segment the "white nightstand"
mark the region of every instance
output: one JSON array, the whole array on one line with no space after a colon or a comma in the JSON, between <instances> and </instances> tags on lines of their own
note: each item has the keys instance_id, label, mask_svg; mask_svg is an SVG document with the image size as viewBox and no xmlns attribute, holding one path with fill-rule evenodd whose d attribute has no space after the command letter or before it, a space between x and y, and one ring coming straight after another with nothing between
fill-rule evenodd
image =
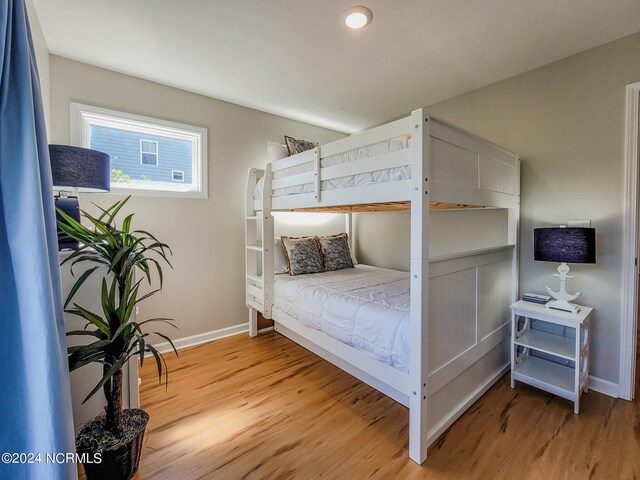
<instances>
[{"instance_id":1,"label":"white nightstand","mask_svg":"<svg viewBox=\"0 0 640 480\"><path fill-rule=\"evenodd\" d=\"M550 309L543 306L520 300L510 306L512 314L511 355L511 387L515 388L515 380L520 381L573 401L575 414L579 414L579 401L581 393L588 390L589 372L589 318L593 308L582 306L577 314ZM531 329L532 322L546 322L575 330L575 337L566 336L565 332L559 335ZM541 352L553 356L555 361L552 361L531 355L532 352Z\"/></svg>"}]
</instances>

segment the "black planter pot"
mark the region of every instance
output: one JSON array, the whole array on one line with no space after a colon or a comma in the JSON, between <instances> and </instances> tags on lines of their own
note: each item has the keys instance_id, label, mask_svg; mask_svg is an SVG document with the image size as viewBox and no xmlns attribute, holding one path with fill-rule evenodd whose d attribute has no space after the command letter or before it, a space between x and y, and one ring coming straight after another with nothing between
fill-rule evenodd
<instances>
[{"instance_id":1,"label":"black planter pot","mask_svg":"<svg viewBox=\"0 0 640 480\"><path fill-rule=\"evenodd\" d=\"M95 445L95 442L87 442L87 435L95 437L101 434L99 426L104 426L104 414L91 420L81 429L76 441L78 454L84 454L90 460L83 464L87 480L129 480L134 476L138 469L142 452L144 435L150 416L142 409L128 409L123 412L125 417L125 433L119 442L104 448L91 448L86 444ZM96 454L99 454L100 462L96 461Z\"/></svg>"}]
</instances>

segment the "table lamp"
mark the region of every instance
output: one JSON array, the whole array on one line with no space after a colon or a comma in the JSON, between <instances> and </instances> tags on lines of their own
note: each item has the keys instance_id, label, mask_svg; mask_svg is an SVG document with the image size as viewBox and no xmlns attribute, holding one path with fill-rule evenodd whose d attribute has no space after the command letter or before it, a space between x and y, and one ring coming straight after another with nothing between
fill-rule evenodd
<instances>
[{"instance_id":1,"label":"table lamp","mask_svg":"<svg viewBox=\"0 0 640 480\"><path fill-rule=\"evenodd\" d=\"M580 297L581 293L569 294L566 290L566 280L574 276L568 276L570 269L567 263L583 263L592 264L596 263L596 245L595 228L560 227L534 228L534 261L560 262L556 276L560 278L560 290L556 292L547 287L547 291L555 300L547 303L545 307L575 313L579 312L579 306L570 302Z\"/></svg>"},{"instance_id":2,"label":"table lamp","mask_svg":"<svg viewBox=\"0 0 640 480\"><path fill-rule=\"evenodd\" d=\"M110 192L110 155L94 150L72 146L51 144L49 148L50 159L54 190L58 191L55 200L55 206L63 211L73 219L80 221L80 214L78 198L78 192ZM58 230L59 251L69 249L78 250L78 242L65 235L62 231ZM57 214L57 220L62 220L61 215ZM69 192L65 188L71 189L71 196Z\"/></svg>"}]
</instances>

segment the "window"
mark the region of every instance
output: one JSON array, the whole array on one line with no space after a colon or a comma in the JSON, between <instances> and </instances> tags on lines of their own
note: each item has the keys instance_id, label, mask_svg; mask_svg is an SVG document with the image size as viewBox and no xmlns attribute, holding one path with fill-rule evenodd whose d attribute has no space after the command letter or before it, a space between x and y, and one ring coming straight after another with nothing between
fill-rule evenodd
<instances>
[{"instance_id":1,"label":"window","mask_svg":"<svg viewBox=\"0 0 640 480\"><path fill-rule=\"evenodd\" d=\"M72 102L70 106L71 114L71 144L105 152L111 156L111 190L118 193L128 193L136 195L181 196L207 198L207 129L80 104Z\"/></svg>"},{"instance_id":2,"label":"window","mask_svg":"<svg viewBox=\"0 0 640 480\"><path fill-rule=\"evenodd\" d=\"M140 139L140 165L158 166L158 142L153 140Z\"/></svg>"}]
</instances>

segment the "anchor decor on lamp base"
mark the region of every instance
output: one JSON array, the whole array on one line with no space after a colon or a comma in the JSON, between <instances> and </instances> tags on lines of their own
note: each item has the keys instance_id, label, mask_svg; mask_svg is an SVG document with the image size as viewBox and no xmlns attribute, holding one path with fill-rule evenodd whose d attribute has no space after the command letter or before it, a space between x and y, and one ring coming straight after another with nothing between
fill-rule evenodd
<instances>
[{"instance_id":1,"label":"anchor decor on lamp base","mask_svg":"<svg viewBox=\"0 0 640 480\"><path fill-rule=\"evenodd\" d=\"M555 300L547 303L545 307L575 313L579 312L580 306L571 302L580 297L581 293L569 294L566 289L566 281L574 277L568 275L570 269L567 263L581 263L592 264L596 263L595 228L560 227L534 228L534 261L560 262L556 276L560 278L560 288L557 292L546 286L547 291Z\"/></svg>"},{"instance_id":2,"label":"anchor decor on lamp base","mask_svg":"<svg viewBox=\"0 0 640 480\"><path fill-rule=\"evenodd\" d=\"M571 279L574 277L567 275L571 268L565 263L561 263L558 267L559 274L553 275L560 278L560 290L556 292L547 286L546 289L550 296L551 296L557 300L549 302L545 305L546 307L575 313L579 312L579 306L570 302L580 297L581 293L580 291L574 294L569 294L566 290L566 283L567 279Z\"/></svg>"}]
</instances>

